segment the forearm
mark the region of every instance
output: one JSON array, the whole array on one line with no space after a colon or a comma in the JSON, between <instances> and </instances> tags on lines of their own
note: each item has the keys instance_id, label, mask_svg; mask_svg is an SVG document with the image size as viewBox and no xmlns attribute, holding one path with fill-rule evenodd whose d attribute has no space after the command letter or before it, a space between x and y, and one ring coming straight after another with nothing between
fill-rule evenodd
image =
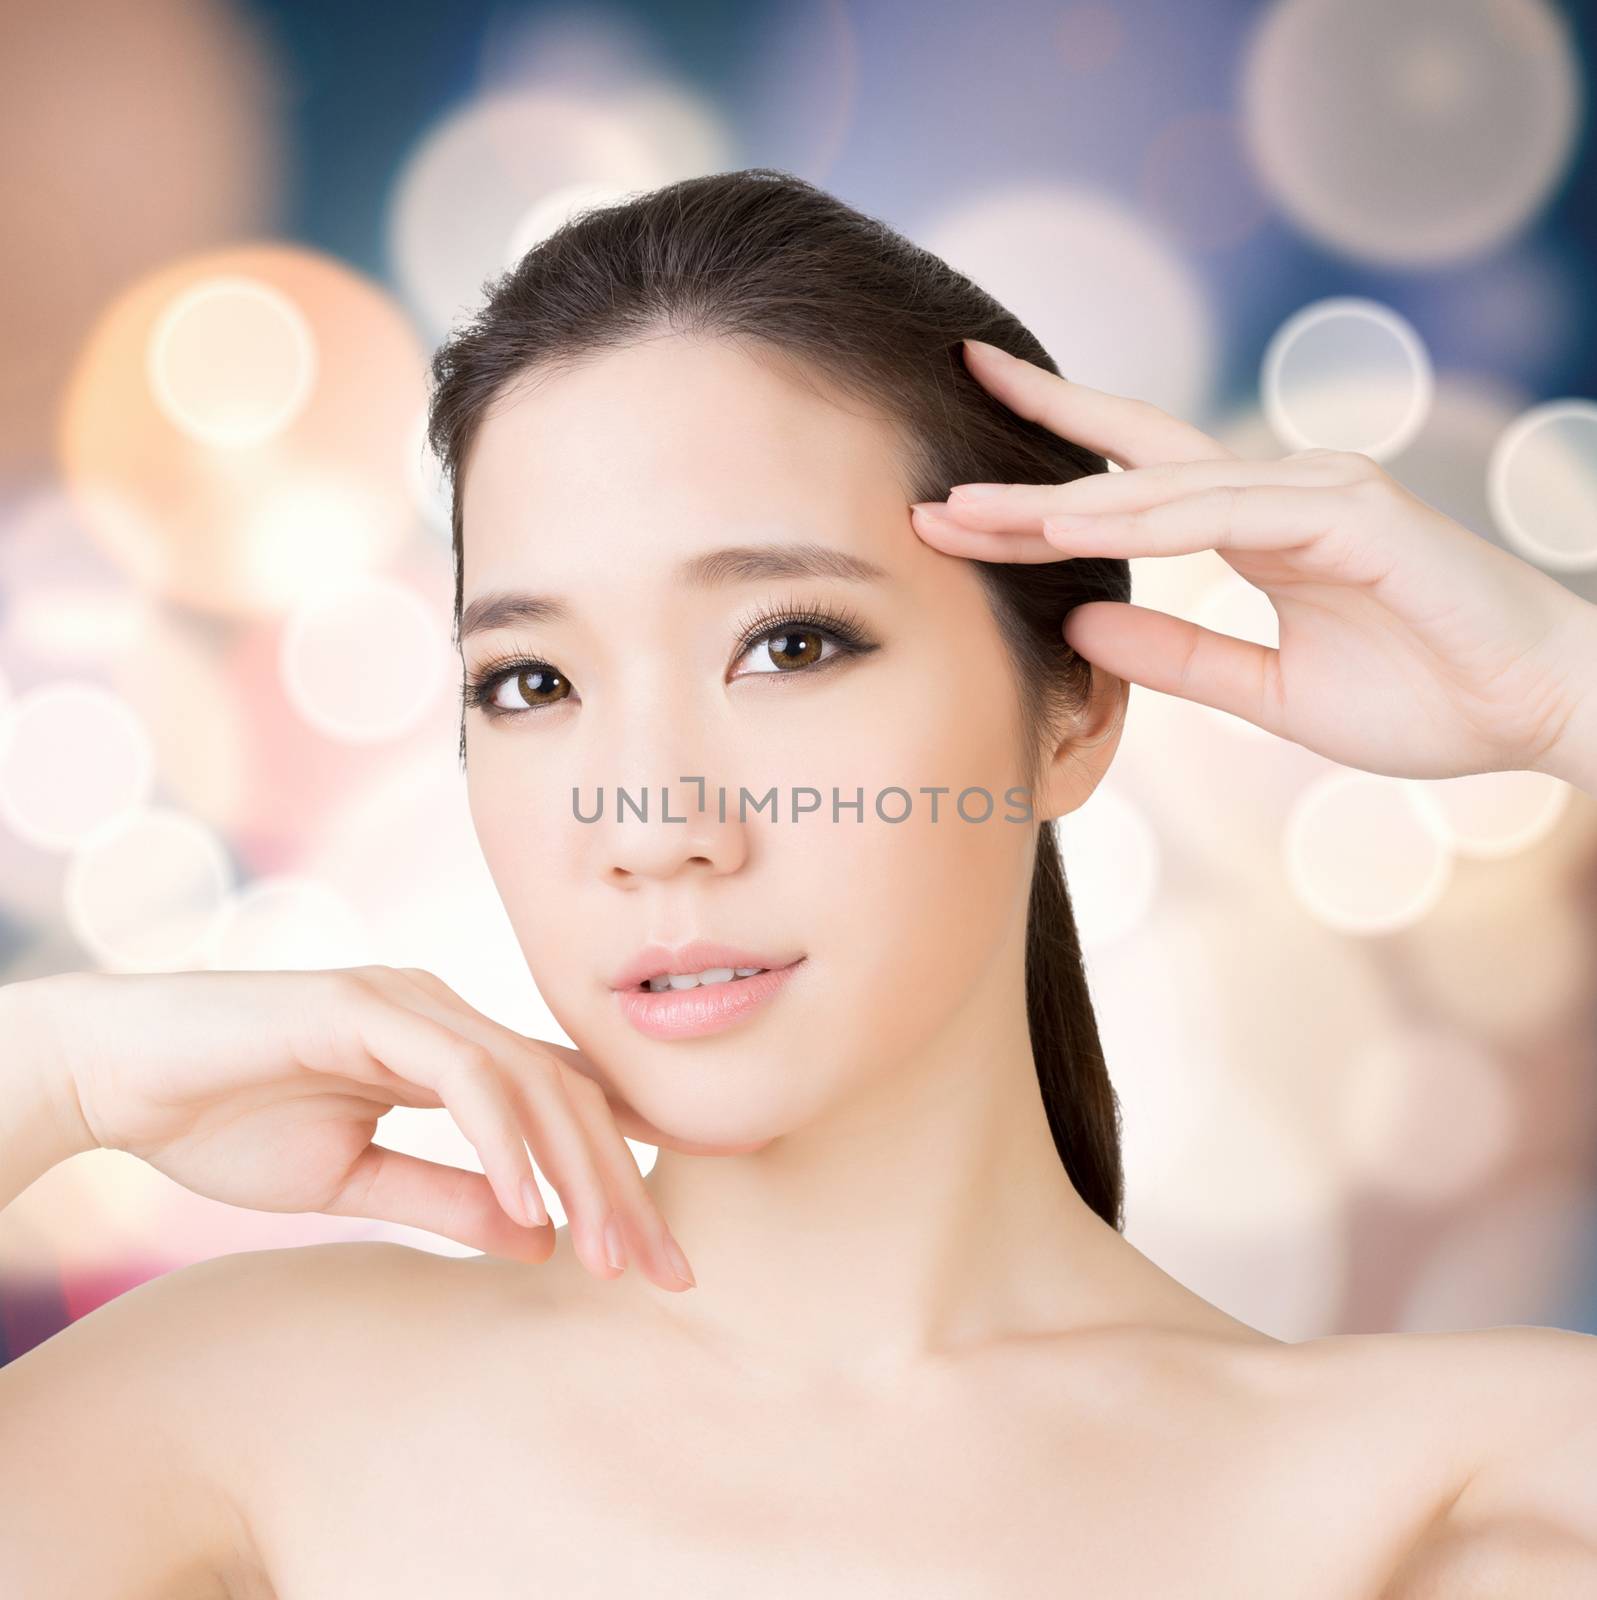
<instances>
[{"instance_id":1,"label":"forearm","mask_svg":"<svg viewBox=\"0 0 1597 1600\"><path fill-rule=\"evenodd\" d=\"M0 1209L66 1157L96 1147L78 1106L77 1098L39 998L37 985L60 981L49 977L0 985Z\"/></svg>"}]
</instances>

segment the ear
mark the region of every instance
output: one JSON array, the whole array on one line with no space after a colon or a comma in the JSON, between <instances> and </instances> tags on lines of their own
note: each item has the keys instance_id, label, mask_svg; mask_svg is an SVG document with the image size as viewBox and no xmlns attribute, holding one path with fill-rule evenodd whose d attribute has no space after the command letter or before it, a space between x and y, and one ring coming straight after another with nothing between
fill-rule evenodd
<instances>
[{"instance_id":1,"label":"ear","mask_svg":"<svg viewBox=\"0 0 1597 1600\"><path fill-rule=\"evenodd\" d=\"M1069 813L1083 804L1100 782L1119 745L1129 701L1130 683L1093 665L1092 686L1087 706L1069 727L1043 766L1035 813L1039 820L1050 819Z\"/></svg>"}]
</instances>

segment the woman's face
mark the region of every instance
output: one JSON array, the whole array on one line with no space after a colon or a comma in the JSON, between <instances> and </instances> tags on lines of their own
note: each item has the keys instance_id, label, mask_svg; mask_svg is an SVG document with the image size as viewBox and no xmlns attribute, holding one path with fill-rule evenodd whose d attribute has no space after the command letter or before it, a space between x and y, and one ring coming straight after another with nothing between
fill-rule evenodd
<instances>
[{"instance_id":1,"label":"woman's face","mask_svg":"<svg viewBox=\"0 0 1597 1600\"><path fill-rule=\"evenodd\" d=\"M892 425L844 409L731 345L666 336L515 390L483 422L463 480L465 667L470 679L523 662L485 687L490 704L466 709L468 799L482 847L540 993L567 1034L642 1115L669 1135L706 1144L770 1139L875 1088L919 1056L979 992L1017 994L992 967L1018 960L1036 828L1009 789L1021 783L1017 689L975 568L928 546L913 533ZM769 1001L723 1030L686 1038L653 1038L630 1023L611 981L646 944L715 940L801 963ZM879 576L771 575L755 560L723 562L706 582L682 574L683 562L733 547L769 557L796 544L879 568ZM469 632L473 601L511 591L557 600L560 613ZM808 623L767 631L788 614L816 611L853 620L858 653ZM619 789L650 809L616 813Z\"/></svg>"}]
</instances>

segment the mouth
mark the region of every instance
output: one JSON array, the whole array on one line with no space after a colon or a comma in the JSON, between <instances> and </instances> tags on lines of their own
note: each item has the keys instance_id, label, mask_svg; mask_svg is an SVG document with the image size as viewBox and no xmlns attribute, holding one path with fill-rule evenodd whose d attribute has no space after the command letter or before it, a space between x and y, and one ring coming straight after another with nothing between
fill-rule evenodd
<instances>
[{"instance_id":1,"label":"mouth","mask_svg":"<svg viewBox=\"0 0 1597 1600\"><path fill-rule=\"evenodd\" d=\"M742 982L772 969L761 966L750 967L705 969L693 974L663 973L649 978L633 988L639 992L660 993L670 991L682 991L694 988Z\"/></svg>"},{"instance_id":2,"label":"mouth","mask_svg":"<svg viewBox=\"0 0 1597 1600\"><path fill-rule=\"evenodd\" d=\"M747 983L802 959L802 955L764 951L699 939L675 946L652 944L642 949L610 978L609 986L616 991L660 993Z\"/></svg>"},{"instance_id":3,"label":"mouth","mask_svg":"<svg viewBox=\"0 0 1597 1600\"><path fill-rule=\"evenodd\" d=\"M663 1040L697 1037L727 1029L753 1016L785 990L806 965L807 958L803 956L778 966L724 967L654 974L615 991L617 1005L625 1020L644 1035Z\"/></svg>"}]
</instances>

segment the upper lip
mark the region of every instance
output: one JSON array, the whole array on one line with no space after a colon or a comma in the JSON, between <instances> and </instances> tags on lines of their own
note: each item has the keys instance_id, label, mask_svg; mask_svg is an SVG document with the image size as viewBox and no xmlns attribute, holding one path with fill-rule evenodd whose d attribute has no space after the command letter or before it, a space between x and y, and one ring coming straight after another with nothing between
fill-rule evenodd
<instances>
[{"instance_id":1,"label":"upper lip","mask_svg":"<svg viewBox=\"0 0 1597 1600\"><path fill-rule=\"evenodd\" d=\"M781 968L802 957L773 955L706 940L695 940L676 946L652 944L642 949L610 978L610 986L617 990L634 987L652 978L671 973L688 974L716 968Z\"/></svg>"}]
</instances>

